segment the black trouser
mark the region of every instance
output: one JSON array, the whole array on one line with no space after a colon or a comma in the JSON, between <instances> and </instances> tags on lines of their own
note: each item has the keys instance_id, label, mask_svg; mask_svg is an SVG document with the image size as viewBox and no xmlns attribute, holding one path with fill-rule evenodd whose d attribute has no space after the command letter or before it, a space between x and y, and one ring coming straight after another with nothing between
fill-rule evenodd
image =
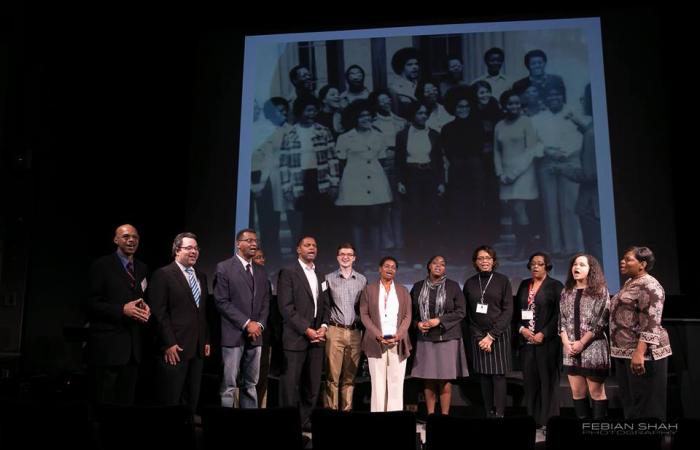
<instances>
[{"instance_id":1,"label":"black trouser","mask_svg":"<svg viewBox=\"0 0 700 450\"><path fill-rule=\"evenodd\" d=\"M93 370L93 399L97 405L110 405L129 406L134 404L135 390L138 374L138 364L131 360L128 364L120 365L95 367Z\"/></svg>"},{"instance_id":2,"label":"black trouser","mask_svg":"<svg viewBox=\"0 0 700 450\"><path fill-rule=\"evenodd\" d=\"M280 407L299 406L302 426L309 420L313 409L316 405L321 383L321 378L324 355L324 347L317 344L310 344L308 349L304 351L294 351L285 349L282 373L280 377L279 392Z\"/></svg>"},{"instance_id":3,"label":"black trouser","mask_svg":"<svg viewBox=\"0 0 700 450\"><path fill-rule=\"evenodd\" d=\"M505 375L485 375L483 373L480 377L480 381L484 406L487 416L494 414L497 416L503 416L505 411L507 392L507 385Z\"/></svg>"},{"instance_id":4,"label":"black trouser","mask_svg":"<svg viewBox=\"0 0 700 450\"><path fill-rule=\"evenodd\" d=\"M540 345L527 344L520 348L520 353L524 384L525 398L528 413L533 417L538 425L546 425L549 418L559 414L559 406L557 392L559 385L559 372L558 363L561 353L560 347L557 340L549 340Z\"/></svg>"},{"instance_id":5,"label":"black trouser","mask_svg":"<svg viewBox=\"0 0 700 450\"><path fill-rule=\"evenodd\" d=\"M181 360L178 364L174 365L166 363L162 355L157 357L156 372L156 399L158 403L164 406L174 406L183 404L188 406L192 414L196 412L200 391L203 363L202 358L196 356L187 360Z\"/></svg>"},{"instance_id":6,"label":"black trouser","mask_svg":"<svg viewBox=\"0 0 700 450\"><path fill-rule=\"evenodd\" d=\"M418 165L409 164L406 169L406 200L403 211L407 232L404 236L411 263L422 263L428 254L434 253L436 241L435 237L440 234L440 222L437 191L438 182L432 169L428 166L424 168ZM432 230L428 234L426 230Z\"/></svg>"},{"instance_id":7,"label":"black trouser","mask_svg":"<svg viewBox=\"0 0 700 450\"><path fill-rule=\"evenodd\" d=\"M626 419L651 418L666 419L666 402L667 372L668 358L644 362L645 371L644 375L636 375L631 371L629 359L613 358L624 414Z\"/></svg>"}]
</instances>

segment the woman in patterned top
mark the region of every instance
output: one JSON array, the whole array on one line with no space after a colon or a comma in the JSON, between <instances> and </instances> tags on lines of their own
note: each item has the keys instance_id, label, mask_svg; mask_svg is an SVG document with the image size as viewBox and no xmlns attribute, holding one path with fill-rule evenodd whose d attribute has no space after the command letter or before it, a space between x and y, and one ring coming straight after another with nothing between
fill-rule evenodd
<instances>
[{"instance_id":1,"label":"woman in patterned top","mask_svg":"<svg viewBox=\"0 0 700 450\"><path fill-rule=\"evenodd\" d=\"M610 363L607 338L605 334L608 328L609 296L602 269L598 261L591 255L579 253L572 258L565 288L561 294L559 331L563 346L563 365L571 387L574 406L578 417L582 419L590 418L590 411L587 395L588 390L593 402L593 418L604 418L607 413L607 401L604 382L609 373Z\"/></svg>"},{"instance_id":2,"label":"woman in patterned top","mask_svg":"<svg viewBox=\"0 0 700 450\"><path fill-rule=\"evenodd\" d=\"M611 300L610 332L611 340L611 355L614 361L625 417L629 419L653 417L666 420L666 408L667 358L672 354L668 334L661 325L663 308L665 297L664 290L658 281L648 273L653 268L655 260L653 252L649 248L633 246L626 250L620 264L621 275L629 277L622 288Z\"/></svg>"}]
</instances>

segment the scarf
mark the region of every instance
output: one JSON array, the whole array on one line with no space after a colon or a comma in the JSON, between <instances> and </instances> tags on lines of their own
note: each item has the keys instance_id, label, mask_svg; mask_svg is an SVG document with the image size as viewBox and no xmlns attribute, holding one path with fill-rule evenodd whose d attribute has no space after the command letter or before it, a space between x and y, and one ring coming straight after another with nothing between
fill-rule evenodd
<instances>
[{"instance_id":1,"label":"scarf","mask_svg":"<svg viewBox=\"0 0 700 450\"><path fill-rule=\"evenodd\" d=\"M444 276L435 282L431 281L430 276L425 280L420 292L418 301L420 310L421 321L426 321L430 319L430 305L429 307L430 290L434 288L437 289L436 298L436 317L440 317L444 314L446 295L445 284L446 276Z\"/></svg>"}]
</instances>

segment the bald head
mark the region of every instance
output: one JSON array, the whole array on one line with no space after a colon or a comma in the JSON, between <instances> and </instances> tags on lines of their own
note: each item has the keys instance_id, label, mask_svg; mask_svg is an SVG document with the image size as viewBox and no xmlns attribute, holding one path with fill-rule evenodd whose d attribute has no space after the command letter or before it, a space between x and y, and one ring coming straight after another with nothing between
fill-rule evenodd
<instances>
[{"instance_id":1,"label":"bald head","mask_svg":"<svg viewBox=\"0 0 700 450\"><path fill-rule=\"evenodd\" d=\"M139 243L139 236L136 228L129 224L125 224L118 227L115 231L114 242L118 247L119 250L126 256L131 258L137 250Z\"/></svg>"}]
</instances>

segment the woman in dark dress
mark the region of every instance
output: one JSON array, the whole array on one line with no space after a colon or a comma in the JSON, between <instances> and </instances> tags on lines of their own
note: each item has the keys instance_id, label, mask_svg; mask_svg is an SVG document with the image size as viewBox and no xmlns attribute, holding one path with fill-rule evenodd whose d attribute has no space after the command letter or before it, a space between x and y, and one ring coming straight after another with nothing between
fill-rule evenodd
<instances>
[{"instance_id":1,"label":"woman in dark dress","mask_svg":"<svg viewBox=\"0 0 700 450\"><path fill-rule=\"evenodd\" d=\"M608 323L610 299L602 269L598 261L592 255L579 253L572 258L564 290L562 291L560 303L560 335L563 346L563 366L571 387L574 406L578 417L584 419L591 416L587 395L589 391L593 402L593 419L604 418L607 414L607 401L605 389L605 380L609 373L610 365L609 345L606 334Z\"/></svg>"},{"instance_id":2,"label":"woman in dark dress","mask_svg":"<svg viewBox=\"0 0 700 450\"><path fill-rule=\"evenodd\" d=\"M506 375L511 369L511 361L510 328L513 310L513 302L512 289L508 277L494 271L498 265L495 249L485 245L477 248L472 255L473 264L478 273L465 281L464 294L467 302L473 371L481 375L481 389L487 417L503 417L506 403Z\"/></svg>"},{"instance_id":3,"label":"woman in dark dress","mask_svg":"<svg viewBox=\"0 0 700 450\"><path fill-rule=\"evenodd\" d=\"M529 414L534 418L538 426L546 426L549 417L559 414L559 405L556 393L559 386L559 370L561 359L560 339L558 335L559 301L563 285L560 281L550 278L549 273L553 267L549 255L542 252L536 252L529 258L527 266L533 277L522 281L516 295L516 310L519 351L523 376L526 406Z\"/></svg>"},{"instance_id":4,"label":"woman in dark dress","mask_svg":"<svg viewBox=\"0 0 700 450\"><path fill-rule=\"evenodd\" d=\"M483 226L484 220L482 214L483 209L479 207L484 200L485 173L482 166L482 159L484 140L484 133L481 121L476 118L473 112L475 106L469 86L461 86L451 89L444 106L450 114L454 115L455 119L442 127L441 140L444 150L444 155L448 162L448 172L446 190L449 225L446 229L450 234L451 240L454 245L454 253L464 248L475 248L481 241L479 227Z\"/></svg>"},{"instance_id":5,"label":"woman in dark dress","mask_svg":"<svg viewBox=\"0 0 700 450\"><path fill-rule=\"evenodd\" d=\"M444 257L438 255L431 258L427 264L428 274L427 278L414 284L411 293L413 312L413 326L417 331L417 346L411 376L425 380L424 391L428 415L434 413L438 396L441 414L448 415L451 398L451 387L450 380L468 376L468 368L461 331L461 322L465 315L465 300L458 283L446 277L446 265Z\"/></svg>"}]
</instances>

